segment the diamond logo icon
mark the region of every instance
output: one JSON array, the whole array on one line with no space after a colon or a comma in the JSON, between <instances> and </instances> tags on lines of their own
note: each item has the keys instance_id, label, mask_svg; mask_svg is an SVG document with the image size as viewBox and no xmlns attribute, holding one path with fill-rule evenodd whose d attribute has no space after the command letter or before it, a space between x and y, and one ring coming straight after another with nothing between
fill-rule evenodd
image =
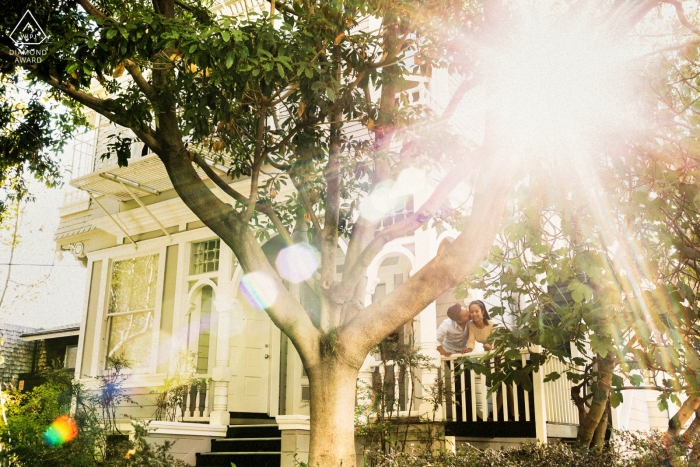
<instances>
[{"instance_id":1,"label":"diamond logo icon","mask_svg":"<svg viewBox=\"0 0 700 467\"><path fill-rule=\"evenodd\" d=\"M16 46L39 45L47 39L47 35L43 30L30 11L28 9L9 36L12 39Z\"/></svg>"}]
</instances>

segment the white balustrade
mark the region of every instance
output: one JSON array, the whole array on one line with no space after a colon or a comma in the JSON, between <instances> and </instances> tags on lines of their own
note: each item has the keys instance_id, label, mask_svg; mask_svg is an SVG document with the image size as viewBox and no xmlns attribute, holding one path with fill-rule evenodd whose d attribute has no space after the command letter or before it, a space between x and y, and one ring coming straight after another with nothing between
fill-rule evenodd
<instances>
[{"instance_id":1,"label":"white balustrade","mask_svg":"<svg viewBox=\"0 0 700 467\"><path fill-rule=\"evenodd\" d=\"M541 370L545 376L556 371L562 375L558 380L544 383L545 393L546 409L548 416L547 421L551 423L575 425L579 425L579 417L578 410L572 401L570 392L571 387L575 385L566 378L567 365L557 359L552 357L548 359Z\"/></svg>"},{"instance_id":2,"label":"white balustrade","mask_svg":"<svg viewBox=\"0 0 700 467\"><path fill-rule=\"evenodd\" d=\"M528 422L532 421L532 412L530 397L528 392L515 383L508 385L503 382L500 390L493 391L489 398L488 393L491 388L487 385L488 375L481 375L469 370L462 371L458 362L464 355L459 354L448 357L442 357L442 370L444 375L445 389L445 395L443 399L443 420L450 421L472 422L483 421L495 421ZM486 352L473 352L468 355L475 358L482 358ZM522 355L523 368L527 362L526 351ZM494 371L489 367L486 371Z\"/></svg>"},{"instance_id":3,"label":"white balustrade","mask_svg":"<svg viewBox=\"0 0 700 467\"><path fill-rule=\"evenodd\" d=\"M201 421L208 423L212 405L212 390L213 386L210 375L198 375L200 382L191 385L189 390L185 396L182 405L176 408L176 421L193 422Z\"/></svg>"}]
</instances>

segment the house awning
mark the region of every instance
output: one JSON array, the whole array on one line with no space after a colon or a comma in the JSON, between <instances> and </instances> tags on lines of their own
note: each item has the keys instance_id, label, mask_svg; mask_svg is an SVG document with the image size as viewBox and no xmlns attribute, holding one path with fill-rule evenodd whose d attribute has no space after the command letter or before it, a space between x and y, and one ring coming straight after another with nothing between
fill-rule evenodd
<instances>
[{"instance_id":1,"label":"house awning","mask_svg":"<svg viewBox=\"0 0 700 467\"><path fill-rule=\"evenodd\" d=\"M106 195L122 201L128 201L133 199L129 191L139 197L162 193L173 188L164 166L156 154L150 154L129 163L128 167L120 167L113 165L72 180L69 185L88 192L96 196ZM213 169L222 176L226 173L221 166L214 165ZM197 167L197 174L203 179L207 178L203 171Z\"/></svg>"},{"instance_id":2,"label":"house awning","mask_svg":"<svg viewBox=\"0 0 700 467\"><path fill-rule=\"evenodd\" d=\"M21 338L25 341L33 341L50 339L63 337L78 336L80 331L80 326L77 324L72 325L43 329L33 332L21 334Z\"/></svg>"}]
</instances>

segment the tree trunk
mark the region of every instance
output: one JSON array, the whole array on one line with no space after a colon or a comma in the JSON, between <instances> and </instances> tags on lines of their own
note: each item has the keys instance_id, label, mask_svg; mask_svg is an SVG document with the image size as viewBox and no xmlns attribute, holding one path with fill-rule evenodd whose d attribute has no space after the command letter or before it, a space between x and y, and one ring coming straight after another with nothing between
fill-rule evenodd
<instances>
[{"instance_id":1,"label":"tree trunk","mask_svg":"<svg viewBox=\"0 0 700 467\"><path fill-rule=\"evenodd\" d=\"M601 419L605 412L607 406L612 378L612 371L614 362L612 357L601 358L598 354L597 359L597 380L592 386L593 397L591 402L591 406L585 417L580 423L577 442L580 446L589 447L593 438L596 429L600 423Z\"/></svg>"},{"instance_id":2,"label":"tree trunk","mask_svg":"<svg viewBox=\"0 0 700 467\"><path fill-rule=\"evenodd\" d=\"M606 408L600 420L598 425L595 430L593 438L591 444L591 448L598 448L602 447L605 441L605 437L609 421L609 416L611 407L609 399L607 405L606 403Z\"/></svg>"},{"instance_id":3,"label":"tree trunk","mask_svg":"<svg viewBox=\"0 0 700 467\"><path fill-rule=\"evenodd\" d=\"M700 396L690 396L683 404L679 410L669 421L667 433L671 435L678 435L688 420L696 411L700 406Z\"/></svg>"},{"instance_id":4,"label":"tree trunk","mask_svg":"<svg viewBox=\"0 0 700 467\"><path fill-rule=\"evenodd\" d=\"M684 434L692 438L693 437L700 431L700 406L695 412L695 417L688 428L685 432Z\"/></svg>"},{"instance_id":5,"label":"tree trunk","mask_svg":"<svg viewBox=\"0 0 700 467\"><path fill-rule=\"evenodd\" d=\"M356 463L354 436L354 413L356 401L356 385L359 369L342 362L335 356L329 356L322 359L321 363L313 369L308 370L311 397L310 404L310 423L313 428L311 432L309 460L308 465L312 467L354 467Z\"/></svg>"}]
</instances>

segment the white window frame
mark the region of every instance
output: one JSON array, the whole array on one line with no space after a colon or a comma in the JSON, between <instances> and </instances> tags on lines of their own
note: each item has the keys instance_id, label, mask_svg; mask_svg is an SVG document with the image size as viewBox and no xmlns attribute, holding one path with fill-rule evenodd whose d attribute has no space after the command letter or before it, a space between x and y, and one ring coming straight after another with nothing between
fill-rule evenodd
<instances>
[{"instance_id":1,"label":"white window frame","mask_svg":"<svg viewBox=\"0 0 700 467\"><path fill-rule=\"evenodd\" d=\"M113 263L158 254L158 267L156 278L155 305L153 309L153 321L150 352L150 356L141 367L123 370L123 373L144 374L152 374L156 372L161 320L165 265L167 249L167 245L160 245L152 248L141 249L137 252L127 252L105 259L103 266L104 278L102 282L102 290L99 307L100 314L97 318L102 325L100 334L101 341L99 346L100 356L93 364L93 374L106 373L106 369L110 327L111 322L110 318L114 316L134 313L140 310L135 310L128 313L121 313L113 314L109 313L109 304L112 281Z\"/></svg>"}]
</instances>

